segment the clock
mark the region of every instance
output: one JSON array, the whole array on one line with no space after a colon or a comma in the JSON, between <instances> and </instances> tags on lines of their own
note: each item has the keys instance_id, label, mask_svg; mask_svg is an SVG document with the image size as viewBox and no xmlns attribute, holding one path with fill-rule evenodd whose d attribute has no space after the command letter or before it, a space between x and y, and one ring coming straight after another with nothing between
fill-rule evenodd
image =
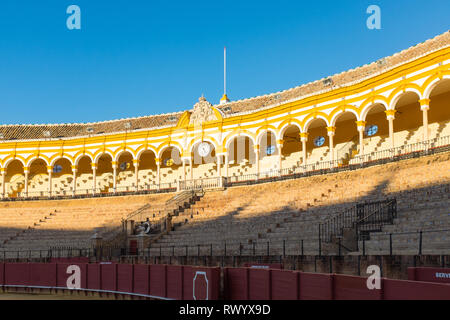
<instances>
[{"instance_id":1,"label":"clock","mask_svg":"<svg viewBox=\"0 0 450 320\"><path fill-rule=\"evenodd\" d=\"M202 142L198 147L198 152L201 157L206 157L210 152L210 145L208 143L204 142Z\"/></svg>"}]
</instances>

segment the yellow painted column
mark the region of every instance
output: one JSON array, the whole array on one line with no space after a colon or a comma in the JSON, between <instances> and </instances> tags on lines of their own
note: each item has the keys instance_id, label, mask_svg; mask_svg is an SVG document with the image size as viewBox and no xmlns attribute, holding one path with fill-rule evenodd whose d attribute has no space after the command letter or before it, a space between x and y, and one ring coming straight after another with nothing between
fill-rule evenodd
<instances>
[{"instance_id":1,"label":"yellow painted column","mask_svg":"<svg viewBox=\"0 0 450 320\"><path fill-rule=\"evenodd\" d=\"M6 170L5 168L1 168L2 180L2 196L4 199L6 195L5 194L6 189L5 182L6 174Z\"/></svg>"},{"instance_id":2,"label":"yellow painted column","mask_svg":"<svg viewBox=\"0 0 450 320\"><path fill-rule=\"evenodd\" d=\"M51 166L47 166L48 177L49 181L48 188L48 192L49 196L52 196L52 175L53 167Z\"/></svg>"},{"instance_id":3,"label":"yellow painted column","mask_svg":"<svg viewBox=\"0 0 450 320\"><path fill-rule=\"evenodd\" d=\"M423 99L419 101L423 115L423 142L427 141L429 139L428 134L428 113L430 101L430 99Z\"/></svg>"},{"instance_id":4,"label":"yellow painted column","mask_svg":"<svg viewBox=\"0 0 450 320\"><path fill-rule=\"evenodd\" d=\"M23 167L25 179L25 189L24 193L25 191L25 196L28 196L28 186L29 182L28 184L29 176L29 168L27 167Z\"/></svg>"},{"instance_id":5,"label":"yellow painted column","mask_svg":"<svg viewBox=\"0 0 450 320\"><path fill-rule=\"evenodd\" d=\"M228 171L229 161L228 150L226 154L225 155L225 160L224 158L225 165L224 163L225 167L225 177L228 178Z\"/></svg>"},{"instance_id":6,"label":"yellow painted column","mask_svg":"<svg viewBox=\"0 0 450 320\"><path fill-rule=\"evenodd\" d=\"M364 134L366 123L366 121L356 121L357 127L357 129L359 133L359 154L363 159L364 155Z\"/></svg>"},{"instance_id":7,"label":"yellow painted column","mask_svg":"<svg viewBox=\"0 0 450 320\"><path fill-rule=\"evenodd\" d=\"M256 180L260 179L259 178L260 170L260 146L258 145L254 145L255 158L256 170Z\"/></svg>"},{"instance_id":8,"label":"yellow painted column","mask_svg":"<svg viewBox=\"0 0 450 320\"><path fill-rule=\"evenodd\" d=\"M385 111L389 125L389 133L390 147L393 148L394 148L395 144L394 143L394 130L393 121L395 120L395 116L396 110L387 110Z\"/></svg>"},{"instance_id":9,"label":"yellow painted column","mask_svg":"<svg viewBox=\"0 0 450 320\"><path fill-rule=\"evenodd\" d=\"M116 161L112 161L111 164L112 164L113 172L113 193L116 193L117 185L117 163Z\"/></svg>"},{"instance_id":10,"label":"yellow painted column","mask_svg":"<svg viewBox=\"0 0 450 320\"><path fill-rule=\"evenodd\" d=\"M279 152L278 157L278 164L279 174L281 177L282 171L282 149L284 144L284 140L278 140L277 143L277 148Z\"/></svg>"},{"instance_id":11,"label":"yellow painted column","mask_svg":"<svg viewBox=\"0 0 450 320\"><path fill-rule=\"evenodd\" d=\"M139 172L138 167L139 169L139 163L140 161L136 159L133 159L133 163L135 170L135 190L138 191L139 191Z\"/></svg>"},{"instance_id":12,"label":"yellow painted column","mask_svg":"<svg viewBox=\"0 0 450 320\"><path fill-rule=\"evenodd\" d=\"M91 163L91 167L93 172L93 179L92 192L95 196L96 192L96 174L97 164L95 163Z\"/></svg>"},{"instance_id":13,"label":"yellow painted column","mask_svg":"<svg viewBox=\"0 0 450 320\"><path fill-rule=\"evenodd\" d=\"M73 179L73 185L72 190L73 188L72 193L74 197L76 193L76 185L77 175L76 177L77 171L77 167L76 165L72 165Z\"/></svg>"},{"instance_id":14,"label":"yellow painted column","mask_svg":"<svg viewBox=\"0 0 450 320\"><path fill-rule=\"evenodd\" d=\"M160 178L160 161L162 161L158 158L155 158L155 160L157 167L157 187L159 191L160 188L161 181Z\"/></svg>"},{"instance_id":15,"label":"yellow painted column","mask_svg":"<svg viewBox=\"0 0 450 320\"><path fill-rule=\"evenodd\" d=\"M330 157L330 161L334 161L334 147L333 138L335 134L336 127L327 127L327 132L329 139Z\"/></svg>"},{"instance_id":16,"label":"yellow painted column","mask_svg":"<svg viewBox=\"0 0 450 320\"><path fill-rule=\"evenodd\" d=\"M302 158L303 165L307 165L307 148L306 144L308 140L308 137L309 133L307 132L303 132L299 134L301 135L300 136L302 144Z\"/></svg>"}]
</instances>

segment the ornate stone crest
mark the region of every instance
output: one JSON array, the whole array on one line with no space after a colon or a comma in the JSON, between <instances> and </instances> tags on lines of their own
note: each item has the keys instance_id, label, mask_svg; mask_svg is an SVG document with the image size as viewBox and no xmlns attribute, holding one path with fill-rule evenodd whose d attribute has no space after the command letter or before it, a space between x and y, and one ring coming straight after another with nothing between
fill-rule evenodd
<instances>
[{"instance_id":1,"label":"ornate stone crest","mask_svg":"<svg viewBox=\"0 0 450 320\"><path fill-rule=\"evenodd\" d=\"M198 102L194 105L192 113L190 117L190 124L199 125L205 122L217 120L217 117L216 117L212 108L212 104L207 101L203 96L199 98L199 102Z\"/></svg>"}]
</instances>

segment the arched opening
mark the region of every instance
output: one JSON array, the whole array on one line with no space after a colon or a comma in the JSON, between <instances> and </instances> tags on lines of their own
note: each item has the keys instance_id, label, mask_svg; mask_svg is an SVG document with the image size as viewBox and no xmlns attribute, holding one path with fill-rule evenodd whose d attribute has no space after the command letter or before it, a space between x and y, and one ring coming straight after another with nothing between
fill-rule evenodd
<instances>
[{"instance_id":1,"label":"arched opening","mask_svg":"<svg viewBox=\"0 0 450 320\"><path fill-rule=\"evenodd\" d=\"M45 195L48 191L48 185L49 177L47 169L47 163L42 159L37 159L33 160L29 166L28 181L28 196L41 196Z\"/></svg>"},{"instance_id":2,"label":"arched opening","mask_svg":"<svg viewBox=\"0 0 450 320\"><path fill-rule=\"evenodd\" d=\"M124 151L118 156L117 161L117 168L116 187L118 191L127 191L134 190L136 182L135 175L135 166L133 163L133 156L129 151Z\"/></svg>"},{"instance_id":3,"label":"arched opening","mask_svg":"<svg viewBox=\"0 0 450 320\"><path fill-rule=\"evenodd\" d=\"M78 161L77 166L77 171L76 190L76 194L87 194L91 192L93 184L93 178L92 161L89 156L86 155L81 157Z\"/></svg>"},{"instance_id":4,"label":"arched opening","mask_svg":"<svg viewBox=\"0 0 450 320\"><path fill-rule=\"evenodd\" d=\"M138 166L139 174L139 181L138 179L139 189L142 190L149 189L151 185L155 185L157 182L157 178L156 176L157 172L156 157L155 153L151 150L147 150L140 154L139 159L139 168Z\"/></svg>"},{"instance_id":5,"label":"arched opening","mask_svg":"<svg viewBox=\"0 0 450 320\"><path fill-rule=\"evenodd\" d=\"M99 157L97 161L96 180L96 191L103 192L109 192L113 190L114 181L112 163L112 158L109 154L105 153Z\"/></svg>"},{"instance_id":6,"label":"arched opening","mask_svg":"<svg viewBox=\"0 0 450 320\"><path fill-rule=\"evenodd\" d=\"M327 132L327 123L322 118L317 118L312 121L307 129L308 134L308 140L306 144L307 158L307 163L310 164L316 164L316 163L329 160L329 138Z\"/></svg>"},{"instance_id":7,"label":"arched opening","mask_svg":"<svg viewBox=\"0 0 450 320\"><path fill-rule=\"evenodd\" d=\"M430 107L428 113L428 139L435 139L441 137L445 137L450 136L450 79L444 79L439 82L432 90L430 96Z\"/></svg>"},{"instance_id":8,"label":"arched opening","mask_svg":"<svg viewBox=\"0 0 450 320\"><path fill-rule=\"evenodd\" d=\"M274 133L270 131L265 131L260 137L258 143L259 143L260 159L260 164L259 162L260 169L260 173L269 172L267 171L277 170L279 166L279 160L278 156L280 155L280 150L278 150L277 144L276 137Z\"/></svg>"},{"instance_id":9,"label":"arched opening","mask_svg":"<svg viewBox=\"0 0 450 320\"><path fill-rule=\"evenodd\" d=\"M70 193L73 189L73 174L71 166L72 166L71 162L65 158L59 158L54 164L52 168L52 193L55 195L65 195Z\"/></svg>"},{"instance_id":10,"label":"arched opening","mask_svg":"<svg viewBox=\"0 0 450 320\"><path fill-rule=\"evenodd\" d=\"M192 165L193 171L192 173L193 179L201 179L205 178L216 177L217 175L216 154L214 145L208 141L203 141L195 144L192 151L193 157L193 161Z\"/></svg>"},{"instance_id":11,"label":"arched opening","mask_svg":"<svg viewBox=\"0 0 450 320\"><path fill-rule=\"evenodd\" d=\"M283 163L283 168L287 168L296 167L302 164L302 145L300 137L300 130L296 125L291 125L286 128L282 138L284 142L283 141L283 146L281 152Z\"/></svg>"},{"instance_id":12,"label":"arched opening","mask_svg":"<svg viewBox=\"0 0 450 320\"><path fill-rule=\"evenodd\" d=\"M359 138L358 128L356 123L357 119L356 115L351 112L343 112L337 116L335 124L336 130L335 128L334 145L335 159L341 164L347 164L354 155L358 152Z\"/></svg>"},{"instance_id":13,"label":"arched opening","mask_svg":"<svg viewBox=\"0 0 450 320\"><path fill-rule=\"evenodd\" d=\"M160 174L161 184L168 183L176 183L179 179L182 180L183 174L181 171L182 167L181 157L179 149L174 147L168 147L162 152L161 157Z\"/></svg>"},{"instance_id":14,"label":"arched opening","mask_svg":"<svg viewBox=\"0 0 450 320\"><path fill-rule=\"evenodd\" d=\"M23 191L25 185L25 181L23 165L21 161L15 159L8 163L6 168L5 183L5 194L9 197L16 197L18 193Z\"/></svg>"},{"instance_id":15,"label":"arched opening","mask_svg":"<svg viewBox=\"0 0 450 320\"><path fill-rule=\"evenodd\" d=\"M377 103L371 106L364 120L366 123L363 144L364 142L364 153L367 155L381 150L385 150L390 148L389 139L389 125L385 111L386 111L385 105Z\"/></svg>"},{"instance_id":16,"label":"arched opening","mask_svg":"<svg viewBox=\"0 0 450 320\"><path fill-rule=\"evenodd\" d=\"M228 177L235 177L242 176L248 174L252 174L256 173L255 164L256 159L256 155L254 151L254 145L252 141L249 137L245 136L237 136L239 137L234 137L227 147L228 161Z\"/></svg>"},{"instance_id":17,"label":"arched opening","mask_svg":"<svg viewBox=\"0 0 450 320\"><path fill-rule=\"evenodd\" d=\"M398 147L417 142L421 142L423 138L423 119L419 101L420 97L414 92L404 92L399 99L395 107L396 113L394 123L394 147Z\"/></svg>"}]
</instances>

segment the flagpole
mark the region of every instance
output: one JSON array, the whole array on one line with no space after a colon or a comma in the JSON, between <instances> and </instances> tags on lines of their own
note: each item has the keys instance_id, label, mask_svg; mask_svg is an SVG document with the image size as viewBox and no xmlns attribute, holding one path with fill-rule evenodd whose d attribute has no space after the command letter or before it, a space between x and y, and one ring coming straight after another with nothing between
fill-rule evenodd
<instances>
[{"instance_id":1,"label":"flagpole","mask_svg":"<svg viewBox=\"0 0 450 320\"><path fill-rule=\"evenodd\" d=\"M226 94L226 47L224 47L224 94Z\"/></svg>"}]
</instances>

